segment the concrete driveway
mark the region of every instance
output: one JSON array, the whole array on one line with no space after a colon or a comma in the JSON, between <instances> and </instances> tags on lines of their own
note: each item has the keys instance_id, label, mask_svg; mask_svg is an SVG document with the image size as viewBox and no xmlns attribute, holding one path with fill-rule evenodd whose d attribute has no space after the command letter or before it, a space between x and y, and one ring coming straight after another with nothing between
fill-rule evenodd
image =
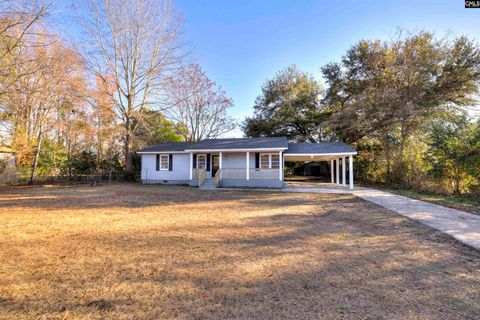
<instances>
[{"instance_id":1,"label":"concrete driveway","mask_svg":"<svg viewBox=\"0 0 480 320\"><path fill-rule=\"evenodd\" d=\"M418 221L423 224L450 235L459 241L476 249L480 250L480 215L477 215L454 209L449 208L434 204L383 191L355 186L354 190L349 190L348 187L343 187L336 185L327 183L307 182L287 182L287 187L282 190L288 192L329 193L351 193L365 200L381 206L393 211L399 214Z\"/></svg>"}]
</instances>

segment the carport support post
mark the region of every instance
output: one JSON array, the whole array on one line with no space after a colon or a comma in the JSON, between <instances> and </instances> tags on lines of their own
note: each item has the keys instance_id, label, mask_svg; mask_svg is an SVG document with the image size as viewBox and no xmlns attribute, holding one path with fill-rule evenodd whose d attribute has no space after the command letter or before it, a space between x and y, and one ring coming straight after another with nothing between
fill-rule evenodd
<instances>
[{"instance_id":1,"label":"carport support post","mask_svg":"<svg viewBox=\"0 0 480 320\"><path fill-rule=\"evenodd\" d=\"M223 155L222 152L219 152L219 165L220 175L219 177L221 181L222 177L222 173L223 175L222 168L222 161L223 163L222 159Z\"/></svg>"},{"instance_id":2,"label":"carport support post","mask_svg":"<svg viewBox=\"0 0 480 320\"><path fill-rule=\"evenodd\" d=\"M282 151L280 151L279 154L279 180L282 181L283 166L282 155Z\"/></svg>"},{"instance_id":3,"label":"carport support post","mask_svg":"<svg viewBox=\"0 0 480 320\"><path fill-rule=\"evenodd\" d=\"M249 180L249 164L250 152L247 151L246 154L246 180Z\"/></svg>"},{"instance_id":4,"label":"carport support post","mask_svg":"<svg viewBox=\"0 0 480 320\"><path fill-rule=\"evenodd\" d=\"M340 184L339 173L340 173L339 170L339 161L340 159L338 158L334 161L336 161L336 184Z\"/></svg>"},{"instance_id":5,"label":"carport support post","mask_svg":"<svg viewBox=\"0 0 480 320\"><path fill-rule=\"evenodd\" d=\"M194 153L190 152L190 156L189 175L191 181L193 177L193 154Z\"/></svg>"},{"instance_id":6,"label":"carport support post","mask_svg":"<svg viewBox=\"0 0 480 320\"><path fill-rule=\"evenodd\" d=\"M335 181L334 176L334 160L331 160L330 163L331 179L331 180L332 185Z\"/></svg>"},{"instance_id":7,"label":"carport support post","mask_svg":"<svg viewBox=\"0 0 480 320\"><path fill-rule=\"evenodd\" d=\"M342 157L342 186L346 186L346 158L344 157Z\"/></svg>"},{"instance_id":8,"label":"carport support post","mask_svg":"<svg viewBox=\"0 0 480 320\"><path fill-rule=\"evenodd\" d=\"M353 170L353 157L351 154L349 157L349 189L352 190L353 188L353 175L354 177Z\"/></svg>"}]
</instances>

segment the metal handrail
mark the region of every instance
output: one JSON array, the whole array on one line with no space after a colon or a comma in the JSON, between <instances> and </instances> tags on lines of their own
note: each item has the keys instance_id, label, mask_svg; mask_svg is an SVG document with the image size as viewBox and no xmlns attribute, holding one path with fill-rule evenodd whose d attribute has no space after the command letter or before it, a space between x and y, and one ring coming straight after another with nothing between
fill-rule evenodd
<instances>
[{"instance_id":1,"label":"metal handrail","mask_svg":"<svg viewBox=\"0 0 480 320\"><path fill-rule=\"evenodd\" d=\"M220 173L222 169L218 169L214 177L215 188L218 188L220 182L220 178L221 174Z\"/></svg>"}]
</instances>

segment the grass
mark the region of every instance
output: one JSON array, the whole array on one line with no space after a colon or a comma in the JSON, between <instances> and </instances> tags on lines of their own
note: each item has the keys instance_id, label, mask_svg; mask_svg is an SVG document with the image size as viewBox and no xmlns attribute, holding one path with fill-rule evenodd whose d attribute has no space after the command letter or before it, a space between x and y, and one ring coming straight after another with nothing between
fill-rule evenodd
<instances>
[{"instance_id":1,"label":"grass","mask_svg":"<svg viewBox=\"0 0 480 320\"><path fill-rule=\"evenodd\" d=\"M95 187L83 186L18 187L0 190L0 319L167 319L267 319L285 318L298 319L478 319L480 315L480 253L461 244L447 236L350 195L306 194L248 191L211 191L185 187L146 186L131 184L116 184Z\"/></svg>"},{"instance_id":2,"label":"grass","mask_svg":"<svg viewBox=\"0 0 480 320\"><path fill-rule=\"evenodd\" d=\"M406 196L412 198L436 204L476 214L480 214L480 199L476 199L469 197L451 195L447 195L435 194L430 193L411 189L382 188L390 192Z\"/></svg>"}]
</instances>

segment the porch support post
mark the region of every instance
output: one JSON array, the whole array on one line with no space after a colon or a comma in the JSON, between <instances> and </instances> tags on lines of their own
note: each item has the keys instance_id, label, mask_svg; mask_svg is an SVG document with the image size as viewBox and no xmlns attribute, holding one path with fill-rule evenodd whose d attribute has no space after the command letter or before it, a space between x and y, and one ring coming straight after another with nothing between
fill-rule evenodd
<instances>
[{"instance_id":1,"label":"porch support post","mask_svg":"<svg viewBox=\"0 0 480 320\"><path fill-rule=\"evenodd\" d=\"M193 154L194 153L190 152L190 161L189 161L190 163L189 168L190 166L189 173L189 177L191 181L193 177Z\"/></svg>"},{"instance_id":2,"label":"porch support post","mask_svg":"<svg viewBox=\"0 0 480 320\"><path fill-rule=\"evenodd\" d=\"M344 157L342 157L342 186L346 186L346 158Z\"/></svg>"},{"instance_id":3,"label":"porch support post","mask_svg":"<svg viewBox=\"0 0 480 320\"><path fill-rule=\"evenodd\" d=\"M331 180L332 185L335 181L334 176L334 160L331 160L330 163L331 179Z\"/></svg>"},{"instance_id":4,"label":"porch support post","mask_svg":"<svg viewBox=\"0 0 480 320\"><path fill-rule=\"evenodd\" d=\"M279 180L282 181L283 165L282 155L282 151L280 151L279 154Z\"/></svg>"},{"instance_id":5,"label":"porch support post","mask_svg":"<svg viewBox=\"0 0 480 320\"><path fill-rule=\"evenodd\" d=\"M223 173L222 170L222 163L223 153L221 152L219 152L219 164L220 176L219 176L221 180L222 178Z\"/></svg>"},{"instance_id":6,"label":"porch support post","mask_svg":"<svg viewBox=\"0 0 480 320\"><path fill-rule=\"evenodd\" d=\"M341 159L337 158L335 161L336 163L336 184L340 184L339 173L340 173L339 170L339 160Z\"/></svg>"},{"instance_id":7,"label":"porch support post","mask_svg":"<svg viewBox=\"0 0 480 320\"><path fill-rule=\"evenodd\" d=\"M249 170L249 164L250 152L247 151L246 154L246 180L249 180L250 179Z\"/></svg>"},{"instance_id":8,"label":"porch support post","mask_svg":"<svg viewBox=\"0 0 480 320\"><path fill-rule=\"evenodd\" d=\"M349 189L352 190L353 188L353 178L354 174L353 169L353 155L350 155L349 158Z\"/></svg>"}]
</instances>

